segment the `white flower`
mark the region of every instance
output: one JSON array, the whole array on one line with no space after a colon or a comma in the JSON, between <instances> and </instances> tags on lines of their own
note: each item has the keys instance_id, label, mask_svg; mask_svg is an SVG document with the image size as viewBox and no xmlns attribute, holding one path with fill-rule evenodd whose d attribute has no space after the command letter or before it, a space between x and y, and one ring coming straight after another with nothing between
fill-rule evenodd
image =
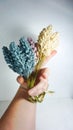
<instances>
[{"instance_id":1,"label":"white flower","mask_svg":"<svg viewBox=\"0 0 73 130\"><path fill-rule=\"evenodd\" d=\"M42 52L42 55L47 56L49 56L51 52L57 48L59 41L59 33L57 32L54 33L53 31L53 27L54 26L50 25L48 27L43 29L40 33L38 37L37 43L38 41L38 48L39 56Z\"/></svg>"}]
</instances>

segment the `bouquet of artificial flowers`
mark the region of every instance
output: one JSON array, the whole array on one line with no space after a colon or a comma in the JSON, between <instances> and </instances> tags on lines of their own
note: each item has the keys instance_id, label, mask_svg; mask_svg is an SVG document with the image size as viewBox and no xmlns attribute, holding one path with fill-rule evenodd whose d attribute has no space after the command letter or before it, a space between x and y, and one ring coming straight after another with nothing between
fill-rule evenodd
<instances>
[{"instance_id":1,"label":"bouquet of artificial flowers","mask_svg":"<svg viewBox=\"0 0 73 130\"><path fill-rule=\"evenodd\" d=\"M25 39L23 36L19 41L19 44L18 45L13 42L10 43L9 48L8 48L4 46L3 48L3 52L5 60L10 68L15 72L16 72L25 78L27 82L27 86L29 89L33 87L34 87L34 86L38 72L46 58L46 57L50 55L53 50L57 47L59 42L58 41L59 37L58 39L58 32L54 32L53 34L53 29L52 25L47 26L49 27L43 29L40 33L38 37L38 38L37 42L35 42L31 39L33 38L29 38ZM42 102L46 92L44 92L39 95L34 97L29 96L28 100L31 102Z\"/></svg>"}]
</instances>

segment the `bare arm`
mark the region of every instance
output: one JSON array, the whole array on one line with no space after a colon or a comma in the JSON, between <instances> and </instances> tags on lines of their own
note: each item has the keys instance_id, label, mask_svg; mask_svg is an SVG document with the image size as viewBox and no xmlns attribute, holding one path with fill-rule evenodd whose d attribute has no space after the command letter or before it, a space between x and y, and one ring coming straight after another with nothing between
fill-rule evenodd
<instances>
[{"instance_id":1,"label":"bare arm","mask_svg":"<svg viewBox=\"0 0 73 130\"><path fill-rule=\"evenodd\" d=\"M4 114L1 119L1 123L0 130L27 130L25 129L30 130L35 130L35 118L36 104L33 104L29 102L26 100L25 99L25 95L23 89L19 88L19 89L15 97Z\"/></svg>"},{"instance_id":2,"label":"bare arm","mask_svg":"<svg viewBox=\"0 0 73 130\"><path fill-rule=\"evenodd\" d=\"M35 104L28 102L30 101L27 101L28 94L32 96L36 96L36 95L40 94L46 90L48 86L48 69L41 69L37 79L37 84L33 87L35 88L33 88L27 92L23 91L25 90L20 87L17 92L14 98L6 111L1 118L0 125L0 130L35 130L36 109L36 104L34 103ZM25 82L22 77L18 77L18 79L17 79L20 84L25 87ZM48 58L50 58L54 55L52 52L52 55Z\"/></svg>"},{"instance_id":3,"label":"bare arm","mask_svg":"<svg viewBox=\"0 0 73 130\"><path fill-rule=\"evenodd\" d=\"M29 94L33 96L36 95L37 95L46 90L48 84L47 79L47 69L42 69L41 71L41 75L39 77L39 83L35 86L36 87L28 91L28 93L25 92L21 87L18 90L16 95L13 100L4 114L1 119L0 130L35 130L35 121L36 117L35 119L36 113L36 104L34 103L30 103L30 102L26 100L28 96L28 94L29 92ZM22 77L19 77L18 79L20 83L23 82L22 79L23 81ZM22 83L23 85L26 83ZM45 88L44 86L45 84Z\"/></svg>"}]
</instances>

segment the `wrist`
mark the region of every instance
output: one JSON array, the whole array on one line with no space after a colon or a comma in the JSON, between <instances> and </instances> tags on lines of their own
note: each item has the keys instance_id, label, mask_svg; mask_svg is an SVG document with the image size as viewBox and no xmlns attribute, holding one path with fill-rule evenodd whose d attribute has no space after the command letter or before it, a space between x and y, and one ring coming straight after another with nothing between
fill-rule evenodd
<instances>
[{"instance_id":1,"label":"wrist","mask_svg":"<svg viewBox=\"0 0 73 130\"><path fill-rule=\"evenodd\" d=\"M16 94L15 99L24 99L28 101L29 93L28 95L28 90L27 90L21 86L20 86Z\"/></svg>"}]
</instances>

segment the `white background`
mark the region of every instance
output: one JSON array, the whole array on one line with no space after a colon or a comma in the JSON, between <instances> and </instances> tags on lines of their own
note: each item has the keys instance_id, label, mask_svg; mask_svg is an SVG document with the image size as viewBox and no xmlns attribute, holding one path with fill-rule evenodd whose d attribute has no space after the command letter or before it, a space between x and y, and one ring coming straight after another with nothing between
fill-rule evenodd
<instances>
[{"instance_id":1,"label":"white background","mask_svg":"<svg viewBox=\"0 0 73 130\"><path fill-rule=\"evenodd\" d=\"M14 41L19 42L17 41L21 38L19 37L25 36L26 37L31 36L35 39L37 39L37 37L42 28L48 26L46 25L52 24L54 27L55 31L58 31L60 34L60 43L57 54L48 64L49 67L51 72L50 73L49 82L50 86L49 88L55 91L55 94L50 97L59 97L63 98L65 97L69 98L73 98L73 8L72 10L73 5L73 1L71 0L0 0L0 100L11 100L17 90L18 86L19 86L16 81L17 74L10 70L4 60L3 54L2 53L2 49L3 45L4 45L8 46L11 41Z\"/></svg>"},{"instance_id":2,"label":"white background","mask_svg":"<svg viewBox=\"0 0 73 130\"><path fill-rule=\"evenodd\" d=\"M34 40L36 40L39 33L42 29L43 28L50 24L54 26L55 31L58 31L60 34L60 44L59 46L57 55L47 64L50 69L50 73L49 82L50 85L49 88L55 91L55 95L47 95L44 101L44 102L37 106L36 126L37 130L73 130L73 78L73 0L0 0L0 101L0 116L2 115L10 102L11 101L3 101L6 100L11 100L15 94L19 86L17 82L16 83L16 78L18 75L8 68L7 64L5 63L2 51L3 44L4 45L8 46L11 41L16 41L18 44L18 40L23 36L27 37L30 36L34 38Z\"/></svg>"}]
</instances>

